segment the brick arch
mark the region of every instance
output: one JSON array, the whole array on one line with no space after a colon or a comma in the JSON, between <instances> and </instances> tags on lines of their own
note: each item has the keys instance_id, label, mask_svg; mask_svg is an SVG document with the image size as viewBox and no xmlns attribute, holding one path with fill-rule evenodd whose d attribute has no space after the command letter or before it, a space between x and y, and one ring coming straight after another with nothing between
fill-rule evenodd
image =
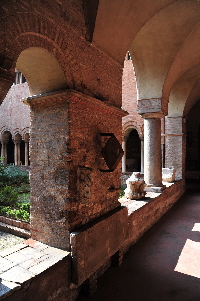
<instances>
[{"instance_id":1,"label":"brick arch","mask_svg":"<svg viewBox=\"0 0 200 301\"><path fill-rule=\"evenodd\" d=\"M28 134L30 137L30 128L28 127L24 128L23 128L21 132L22 134L23 140L24 140L26 135Z\"/></svg>"},{"instance_id":2,"label":"brick arch","mask_svg":"<svg viewBox=\"0 0 200 301\"><path fill-rule=\"evenodd\" d=\"M6 132L10 132L10 133L13 137L13 132L11 128L9 127L7 127L3 126L0 130L0 134L2 138L2 135Z\"/></svg>"},{"instance_id":3,"label":"brick arch","mask_svg":"<svg viewBox=\"0 0 200 301\"><path fill-rule=\"evenodd\" d=\"M11 136L15 137L16 135L20 135L22 138L23 134L21 130L22 129L16 128L14 129L13 130L13 135Z\"/></svg>"},{"instance_id":4,"label":"brick arch","mask_svg":"<svg viewBox=\"0 0 200 301\"><path fill-rule=\"evenodd\" d=\"M69 88L76 89L82 92L82 88L79 83L82 82L82 75L80 67L76 59L75 58L67 40L67 32L62 30L59 26L54 24L54 22L39 16L33 14L27 13L19 13L10 16L7 20L7 51L6 56L13 59L13 63L12 67L13 71L18 57L22 51L30 47L40 47L45 49L55 56L62 68L64 73L67 85Z\"/></svg>"},{"instance_id":5,"label":"brick arch","mask_svg":"<svg viewBox=\"0 0 200 301\"><path fill-rule=\"evenodd\" d=\"M19 129L21 128L15 128L13 129L9 127L5 126L4 126L0 129L0 133L1 137L5 132L10 132L10 133L12 136L13 137L18 134L22 136L22 137L26 135L25 134L29 133L29 128Z\"/></svg>"},{"instance_id":6,"label":"brick arch","mask_svg":"<svg viewBox=\"0 0 200 301\"><path fill-rule=\"evenodd\" d=\"M138 134L141 140L143 140L144 132L143 124L142 126L139 126L136 122L132 121L129 121L125 123L122 127L122 135L123 139L126 139L133 128L134 129L138 132Z\"/></svg>"}]
</instances>

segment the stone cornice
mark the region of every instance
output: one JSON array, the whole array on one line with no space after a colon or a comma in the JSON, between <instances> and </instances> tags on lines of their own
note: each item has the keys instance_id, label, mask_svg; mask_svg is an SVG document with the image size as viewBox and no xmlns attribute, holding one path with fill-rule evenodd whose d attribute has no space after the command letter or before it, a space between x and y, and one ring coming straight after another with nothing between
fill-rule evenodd
<instances>
[{"instance_id":1,"label":"stone cornice","mask_svg":"<svg viewBox=\"0 0 200 301\"><path fill-rule=\"evenodd\" d=\"M31 107L36 105L52 105L56 106L56 104L59 105L59 104L64 102L69 104L73 101L74 102L84 103L82 104L92 107L93 110L99 110L103 111L108 114L115 115L122 117L127 115L128 113L125 111L117 107L107 103L100 100L73 90L64 90L62 91L58 91L46 94L37 95L37 96L28 97L27 99L23 100L24 103L30 105Z\"/></svg>"}]
</instances>

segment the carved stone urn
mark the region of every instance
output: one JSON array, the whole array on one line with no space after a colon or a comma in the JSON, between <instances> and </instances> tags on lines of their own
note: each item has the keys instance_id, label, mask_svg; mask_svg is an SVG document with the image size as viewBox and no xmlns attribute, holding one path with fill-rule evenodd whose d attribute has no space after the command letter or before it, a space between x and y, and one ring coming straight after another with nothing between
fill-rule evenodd
<instances>
[{"instance_id":1,"label":"carved stone urn","mask_svg":"<svg viewBox=\"0 0 200 301\"><path fill-rule=\"evenodd\" d=\"M130 178L126 180L127 187L125 190L125 197L129 199L141 199L145 197L146 193L144 189L145 188L144 175L139 172L133 172Z\"/></svg>"}]
</instances>

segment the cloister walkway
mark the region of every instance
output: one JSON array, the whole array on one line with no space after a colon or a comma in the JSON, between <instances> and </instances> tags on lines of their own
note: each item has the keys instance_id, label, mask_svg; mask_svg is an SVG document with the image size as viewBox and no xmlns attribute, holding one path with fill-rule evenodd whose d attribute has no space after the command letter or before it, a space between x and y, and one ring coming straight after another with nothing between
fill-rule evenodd
<instances>
[{"instance_id":1,"label":"cloister walkway","mask_svg":"<svg viewBox=\"0 0 200 301\"><path fill-rule=\"evenodd\" d=\"M200 185L194 186L190 184L187 188L186 192L174 206L168 211L166 215L143 236L130 250L125 256L122 265L117 268L111 267L98 281L98 286L97 290L93 296L77 300L100 301L200 301Z\"/></svg>"}]
</instances>

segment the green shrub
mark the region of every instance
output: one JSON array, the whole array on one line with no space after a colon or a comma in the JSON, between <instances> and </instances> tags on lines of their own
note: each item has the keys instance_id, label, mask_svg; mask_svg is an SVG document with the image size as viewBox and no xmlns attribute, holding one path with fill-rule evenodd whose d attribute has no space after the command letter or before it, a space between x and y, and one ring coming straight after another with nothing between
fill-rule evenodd
<instances>
[{"instance_id":1,"label":"green shrub","mask_svg":"<svg viewBox=\"0 0 200 301\"><path fill-rule=\"evenodd\" d=\"M30 212L30 203L26 202L28 203L23 203L18 201L18 202L15 203L15 208L18 209L24 210L28 212L29 214Z\"/></svg>"},{"instance_id":2,"label":"green shrub","mask_svg":"<svg viewBox=\"0 0 200 301\"><path fill-rule=\"evenodd\" d=\"M21 209L17 209L9 207L0 206L0 215L1 215L11 218L19 220L26 222L29 222L30 220L30 216L29 212L28 212L25 210Z\"/></svg>"},{"instance_id":3,"label":"green shrub","mask_svg":"<svg viewBox=\"0 0 200 301\"><path fill-rule=\"evenodd\" d=\"M27 195L30 191L30 184L24 183L23 183L19 186L15 187L16 191L21 194L23 193L24 195L26 193Z\"/></svg>"},{"instance_id":4,"label":"green shrub","mask_svg":"<svg viewBox=\"0 0 200 301\"><path fill-rule=\"evenodd\" d=\"M119 198L122 198L124 196L125 192L125 188L121 188L121 190L119 194Z\"/></svg>"},{"instance_id":5,"label":"green shrub","mask_svg":"<svg viewBox=\"0 0 200 301\"><path fill-rule=\"evenodd\" d=\"M8 183L9 181L9 185L21 185L23 183L29 184L29 179L28 172L24 170L20 169L20 167L18 166L10 165L6 167L4 172L4 176L5 180L7 178ZM1 182L1 177L0 180Z\"/></svg>"},{"instance_id":6,"label":"green shrub","mask_svg":"<svg viewBox=\"0 0 200 301\"><path fill-rule=\"evenodd\" d=\"M0 193L0 205L6 206L10 206L13 207L16 202L18 198L18 194L13 187L9 186L5 186Z\"/></svg>"}]
</instances>

